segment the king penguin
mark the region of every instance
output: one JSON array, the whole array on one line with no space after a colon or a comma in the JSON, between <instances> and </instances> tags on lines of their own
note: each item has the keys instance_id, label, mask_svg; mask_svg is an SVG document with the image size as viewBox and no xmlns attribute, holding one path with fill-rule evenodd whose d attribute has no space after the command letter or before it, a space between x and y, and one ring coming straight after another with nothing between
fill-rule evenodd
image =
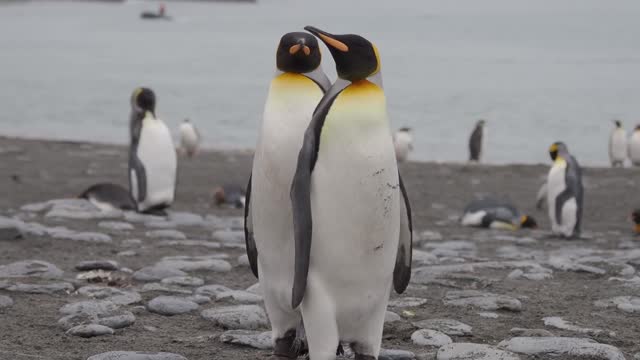
<instances>
[{"instance_id":1,"label":"king penguin","mask_svg":"<svg viewBox=\"0 0 640 360\"><path fill-rule=\"evenodd\" d=\"M483 154L483 143L486 133L486 121L481 119L477 121L476 125L469 139L469 154L470 152L469 161L472 162L480 162Z\"/></svg>"},{"instance_id":2,"label":"king penguin","mask_svg":"<svg viewBox=\"0 0 640 360\"><path fill-rule=\"evenodd\" d=\"M413 150L411 128L406 127L402 127L395 132L393 136L393 141L395 150L396 158L399 163L407 161L409 153Z\"/></svg>"},{"instance_id":3,"label":"king penguin","mask_svg":"<svg viewBox=\"0 0 640 360\"><path fill-rule=\"evenodd\" d=\"M174 200L176 186L177 164L177 157L171 134L165 123L156 117L155 110L156 98L154 92L147 88L137 88L133 93L131 100L130 132L129 167L129 179L131 195L136 202L138 211L143 213L164 214L164 209L170 206Z\"/></svg>"},{"instance_id":4,"label":"king penguin","mask_svg":"<svg viewBox=\"0 0 640 360\"><path fill-rule=\"evenodd\" d=\"M629 140L628 147L628 154L631 161L634 166L640 166L640 125L637 125L633 131Z\"/></svg>"},{"instance_id":5,"label":"king penguin","mask_svg":"<svg viewBox=\"0 0 640 360\"><path fill-rule=\"evenodd\" d=\"M552 233L567 238L572 238L580 235L581 227L581 221L583 209L583 189L581 169L577 161L569 152L565 144L561 142L556 142L551 145L549 150L551 158L554 161L548 174L547 187L547 203L549 216L552 227Z\"/></svg>"},{"instance_id":6,"label":"king penguin","mask_svg":"<svg viewBox=\"0 0 640 360\"><path fill-rule=\"evenodd\" d=\"M310 358L314 360L335 359L337 346L342 342L350 344L357 360L377 359L380 349L385 313L392 285L399 294L406 289L411 276L412 236L411 213L406 192L397 167L380 71L380 58L376 46L359 35L334 35L307 25L306 30L315 35L327 45L335 61L338 79L321 100L305 133L291 189L295 243L295 269L292 304L294 308L300 307L306 332Z\"/></svg>"},{"instance_id":7,"label":"king penguin","mask_svg":"<svg viewBox=\"0 0 640 360\"><path fill-rule=\"evenodd\" d=\"M609 145L609 155L612 167L623 167L627 156L627 135L625 130L622 126L621 120L614 120L614 124L615 126L610 136Z\"/></svg>"},{"instance_id":8,"label":"king penguin","mask_svg":"<svg viewBox=\"0 0 640 360\"><path fill-rule=\"evenodd\" d=\"M190 158L197 154L199 147L201 139L200 133L193 123L187 118L181 123L179 127L180 143L180 151L187 155Z\"/></svg>"},{"instance_id":9,"label":"king penguin","mask_svg":"<svg viewBox=\"0 0 640 360\"><path fill-rule=\"evenodd\" d=\"M265 305L271 323L274 348L273 357L277 359L295 358L297 354L293 345L297 328L301 321L300 312L291 308L291 289L293 285L294 253L293 221L289 193L295 169L296 157L301 146L304 133L311 120L313 112L323 95L330 88L330 82L321 67L321 54L316 38L305 32L286 33L280 40L276 54L276 73L271 82L265 106L262 126L253 161L252 174L249 180L245 200L245 233L246 247L251 269L255 276L259 278Z\"/></svg>"}]
</instances>

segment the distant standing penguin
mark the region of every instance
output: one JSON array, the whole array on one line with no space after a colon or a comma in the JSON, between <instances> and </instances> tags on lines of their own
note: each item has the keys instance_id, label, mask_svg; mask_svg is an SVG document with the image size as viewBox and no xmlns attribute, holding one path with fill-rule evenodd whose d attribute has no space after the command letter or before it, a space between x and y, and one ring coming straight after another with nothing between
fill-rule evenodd
<instances>
[{"instance_id":1,"label":"distant standing penguin","mask_svg":"<svg viewBox=\"0 0 640 360\"><path fill-rule=\"evenodd\" d=\"M637 125L634 130L629 140L628 147L628 154L631 161L634 166L640 166L640 125Z\"/></svg>"},{"instance_id":2,"label":"distant standing penguin","mask_svg":"<svg viewBox=\"0 0 640 360\"><path fill-rule=\"evenodd\" d=\"M396 158L398 162L403 162L407 160L409 152L413 150L412 140L411 129L407 127L402 127L394 134L393 139L394 146L395 150Z\"/></svg>"},{"instance_id":3,"label":"distant standing penguin","mask_svg":"<svg viewBox=\"0 0 640 360\"><path fill-rule=\"evenodd\" d=\"M259 279L266 309L271 323L275 358L280 359L291 359L298 355L293 346L297 327L301 322L299 310L290 308L295 260L292 213L289 194L298 152L302 144L304 133L321 98L331 85L321 66L321 53L316 38L304 32L286 33L280 40L276 55L276 72L271 82L265 106L262 126L253 161L252 171L245 197L245 236L247 253L252 271Z\"/></svg>"},{"instance_id":4,"label":"distant standing penguin","mask_svg":"<svg viewBox=\"0 0 640 360\"><path fill-rule=\"evenodd\" d=\"M485 137L486 129L485 127L486 121L481 119L477 122L475 127L469 139L469 150L470 154L469 159L470 162L480 162L483 152L483 142Z\"/></svg>"},{"instance_id":5,"label":"distant standing penguin","mask_svg":"<svg viewBox=\"0 0 640 360\"><path fill-rule=\"evenodd\" d=\"M615 166L623 167L627 156L627 134L619 120L614 120L615 127L610 135L609 146L609 155L612 167L617 167Z\"/></svg>"},{"instance_id":6,"label":"distant standing penguin","mask_svg":"<svg viewBox=\"0 0 640 360\"><path fill-rule=\"evenodd\" d=\"M187 156L190 157L194 156L198 151L199 146L201 138L199 133L197 129L193 123L187 118L181 123L179 128L180 138L180 148L181 152L186 153Z\"/></svg>"},{"instance_id":7,"label":"distant standing penguin","mask_svg":"<svg viewBox=\"0 0 640 360\"><path fill-rule=\"evenodd\" d=\"M581 168L576 160L569 152L565 144L561 142L556 142L551 145L549 150L551 158L554 162L548 174L547 187L547 197L548 211L553 233L568 238L576 237L580 235L581 227L581 221L583 209L583 189Z\"/></svg>"},{"instance_id":8,"label":"distant standing penguin","mask_svg":"<svg viewBox=\"0 0 640 360\"><path fill-rule=\"evenodd\" d=\"M326 44L335 60L338 79L321 100L305 133L291 190L295 243L295 269L292 306L301 308L311 360L334 360L339 342L348 342L355 353L355 359L377 359L379 354L385 313L392 285L399 294L407 288L411 273L411 214L407 194L398 172L381 78L379 53L372 43L359 35L334 35L307 25L306 29Z\"/></svg>"},{"instance_id":9,"label":"distant standing penguin","mask_svg":"<svg viewBox=\"0 0 640 360\"><path fill-rule=\"evenodd\" d=\"M177 156L170 132L164 122L156 117L155 110L156 98L152 90L147 88L138 88L133 93L131 100L130 132L131 136L129 154L129 177L131 194L137 204L137 211L145 213L164 214L164 209L170 206L174 200L176 186L177 164Z\"/></svg>"}]
</instances>

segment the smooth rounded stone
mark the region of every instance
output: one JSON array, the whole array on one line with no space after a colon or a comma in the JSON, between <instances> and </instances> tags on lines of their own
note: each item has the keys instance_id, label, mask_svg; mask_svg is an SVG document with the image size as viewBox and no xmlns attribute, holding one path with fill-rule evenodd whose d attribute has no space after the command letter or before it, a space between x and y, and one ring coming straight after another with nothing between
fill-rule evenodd
<instances>
[{"instance_id":1,"label":"smooth rounded stone","mask_svg":"<svg viewBox=\"0 0 640 360\"><path fill-rule=\"evenodd\" d=\"M422 241L439 241L443 240L443 236L438 232L437 231L425 230L420 233L419 238Z\"/></svg>"},{"instance_id":2,"label":"smooth rounded stone","mask_svg":"<svg viewBox=\"0 0 640 360\"><path fill-rule=\"evenodd\" d=\"M145 234L146 237L152 238L171 239L182 240L186 240L186 238L185 234L179 231L171 229L160 229L162 230L157 230L147 231Z\"/></svg>"},{"instance_id":3,"label":"smooth rounded stone","mask_svg":"<svg viewBox=\"0 0 640 360\"><path fill-rule=\"evenodd\" d=\"M168 214L168 220L178 226L199 226L203 225L204 221L203 217L197 214L186 212L176 212L170 211Z\"/></svg>"},{"instance_id":4,"label":"smooth rounded stone","mask_svg":"<svg viewBox=\"0 0 640 360\"><path fill-rule=\"evenodd\" d=\"M219 301L228 300L232 300L239 303L251 304L252 303L261 303L263 300L262 296L245 291L241 290L230 290L232 291L221 292L216 295L216 300Z\"/></svg>"},{"instance_id":5,"label":"smooth rounded stone","mask_svg":"<svg viewBox=\"0 0 640 360\"><path fill-rule=\"evenodd\" d=\"M271 335L271 331L264 332L243 330L229 330L221 334L219 338L223 343L227 343L252 347L257 349L268 350L273 348Z\"/></svg>"},{"instance_id":6,"label":"smooth rounded stone","mask_svg":"<svg viewBox=\"0 0 640 360\"><path fill-rule=\"evenodd\" d=\"M16 283L11 285L6 288L6 290L14 292L20 292L34 294L54 294L58 293L63 294L69 294L74 290L74 286L70 283L66 282L58 282L60 283L38 284L34 284Z\"/></svg>"},{"instance_id":7,"label":"smooth rounded stone","mask_svg":"<svg viewBox=\"0 0 640 360\"><path fill-rule=\"evenodd\" d=\"M409 297L404 297L395 299L389 301L388 306L391 307L403 308L404 307L416 307L421 306L427 303L428 301L429 300L423 298Z\"/></svg>"},{"instance_id":8,"label":"smooth rounded stone","mask_svg":"<svg viewBox=\"0 0 640 360\"><path fill-rule=\"evenodd\" d=\"M159 263L152 266L148 266L141 269L137 271L133 274L133 279L140 281L150 282L151 281L160 281L165 278L171 277L184 276L189 276L186 272L176 268L168 265L168 264Z\"/></svg>"},{"instance_id":9,"label":"smooth rounded stone","mask_svg":"<svg viewBox=\"0 0 640 360\"><path fill-rule=\"evenodd\" d=\"M114 330L106 326L95 324L89 324L87 325L79 325L67 330L66 334L74 336L82 337L86 338L99 336L106 335L114 335Z\"/></svg>"},{"instance_id":10,"label":"smooth rounded stone","mask_svg":"<svg viewBox=\"0 0 640 360\"><path fill-rule=\"evenodd\" d=\"M135 251L133 250L125 250L127 251L122 251L117 253L116 256L121 256L126 257L135 256L139 254Z\"/></svg>"},{"instance_id":11,"label":"smooth rounded stone","mask_svg":"<svg viewBox=\"0 0 640 360\"><path fill-rule=\"evenodd\" d=\"M427 329L421 329L414 332L411 336L412 341L415 345L426 346L430 346L439 347L453 342L451 338L445 334L441 332L435 330Z\"/></svg>"},{"instance_id":12,"label":"smooth rounded stone","mask_svg":"<svg viewBox=\"0 0 640 360\"><path fill-rule=\"evenodd\" d=\"M439 331L447 335L454 336L467 336L471 335L472 331L472 327L459 321L451 319L441 319L438 318L434 319L427 319L412 323L415 326L422 329L430 329Z\"/></svg>"},{"instance_id":13,"label":"smooth rounded stone","mask_svg":"<svg viewBox=\"0 0 640 360\"><path fill-rule=\"evenodd\" d=\"M98 223L98 227L104 228L109 230L118 231L127 231L134 230L134 226L131 224L127 222L109 221L103 221Z\"/></svg>"},{"instance_id":14,"label":"smooth rounded stone","mask_svg":"<svg viewBox=\"0 0 640 360\"><path fill-rule=\"evenodd\" d=\"M184 298L195 303L200 305L205 304L211 302L211 298L207 296L201 295L194 295Z\"/></svg>"},{"instance_id":15,"label":"smooth rounded stone","mask_svg":"<svg viewBox=\"0 0 640 360\"><path fill-rule=\"evenodd\" d=\"M190 289L179 286L170 285L159 283L146 283L140 290L140 292L164 292L176 294L183 294L190 295L193 293Z\"/></svg>"},{"instance_id":16,"label":"smooth rounded stone","mask_svg":"<svg viewBox=\"0 0 640 360\"><path fill-rule=\"evenodd\" d=\"M217 230L212 233L212 239L219 242L223 244L231 244L235 243L237 244L244 243L245 239L244 238L244 231L222 230Z\"/></svg>"},{"instance_id":17,"label":"smooth rounded stone","mask_svg":"<svg viewBox=\"0 0 640 360\"><path fill-rule=\"evenodd\" d=\"M200 295L202 295L212 297L216 297L220 293L232 291L231 289L222 285L212 284L214 285L207 285L199 287L195 290L195 294Z\"/></svg>"},{"instance_id":18,"label":"smooth rounded stone","mask_svg":"<svg viewBox=\"0 0 640 360\"><path fill-rule=\"evenodd\" d=\"M198 309L199 305L192 301L182 298L170 296L160 296L151 300L147 305L149 311L163 315L170 316L182 314L190 312Z\"/></svg>"},{"instance_id":19,"label":"smooth rounded stone","mask_svg":"<svg viewBox=\"0 0 640 360\"><path fill-rule=\"evenodd\" d=\"M606 270L596 267L578 263L574 261L567 257L559 256L550 256L547 263L553 268L557 270L565 271L584 272L595 274L602 275L606 274Z\"/></svg>"},{"instance_id":20,"label":"smooth rounded stone","mask_svg":"<svg viewBox=\"0 0 640 360\"><path fill-rule=\"evenodd\" d=\"M633 358L635 360L640 360L640 352L638 353L636 353Z\"/></svg>"},{"instance_id":21,"label":"smooth rounded stone","mask_svg":"<svg viewBox=\"0 0 640 360\"><path fill-rule=\"evenodd\" d=\"M412 263L419 266L430 265L436 264L439 262L438 257L429 252L421 250L415 249L414 249L412 253Z\"/></svg>"},{"instance_id":22,"label":"smooth rounded stone","mask_svg":"<svg viewBox=\"0 0 640 360\"><path fill-rule=\"evenodd\" d=\"M190 246L188 247L198 246L205 247L211 249L217 249L221 248L220 243L215 242L211 241L197 240L164 240L157 243L157 246L175 247L176 246Z\"/></svg>"},{"instance_id":23,"label":"smooth rounded stone","mask_svg":"<svg viewBox=\"0 0 640 360\"><path fill-rule=\"evenodd\" d=\"M443 301L445 305L456 306L468 306L477 307L484 310L493 311L501 309L517 312L522 311L522 305L519 300L509 296L482 292L475 290L456 290L447 292Z\"/></svg>"},{"instance_id":24,"label":"smooth rounded stone","mask_svg":"<svg viewBox=\"0 0 640 360\"><path fill-rule=\"evenodd\" d=\"M14 241L22 238L23 236L21 231L17 224L9 223L4 223L0 217L0 241Z\"/></svg>"},{"instance_id":25,"label":"smooth rounded stone","mask_svg":"<svg viewBox=\"0 0 640 360\"><path fill-rule=\"evenodd\" d=\"M141 245L142 243L143 242L139 239L125 239L127 240L123 240L120 245L126 247L136 247Z\"/></svg>"},{"instance_id":26,"label":"smooth rounded stone","mask_svg":"<svg viewBox=\"0 0 640 360\"><path fill-rule=\"evenodd\" d=\"M262 295L262 292L260 287L260 283L255 283L246 289L246 291L259 295Z\"/></svg>"},{"instance_id":27,"label":"smooth rounded stone","mask_svg":"<svg viewBox=\"0 0 640 360\"><path fill-rule=\"evenodd\" d=\"M180 355L172 353L160 352L115 351L112 351L91 356L86 360L188 360L188 359Z\"/></svg>"},{"instance_id":28,"label":"smooth rounded stone","mask_svg":"<svg viewBox=\"0 0 640 360\"><path fill-rule=\"evenodd\" d=\"M172 277L161 279L161 283L170 285L189 286L201 286L204 284L204 280L200 278L196 277L188 276L180 276L176 277Z\"/></svg>"},{"instance_id":29,"label":"smooth rounded stone","mask_svg":"<svg viewBox=\"0 0 640 360\"><path fill-rule=\"evenodd\" d=\"M0 265L0 278L29 277L36 277L48 279L59 279L63 277L63 271L53 264L44 261L36 260L24 260L4 265Z\"/></svg>"},{"instance_id":30,"label":"smooth rounded stone","mask_svg":"<svg viewBox=\"0 0 640 360\"><path fill-rule=\"evenodd\" d=\"M82 261L75 266L75 269L79 271L103 270L108 271L115 271L119 269L119 265L116 261L108 260L91 260L87 261Z\"/></svg>"},{"instance_id":31,"label":"smooth rounded stone","mask_svg":"<svg viewBox=\"0 0 640 360\"><path fill-rule=\"evenodd\" d=\"M96 243L111 243L113 239L109 235L101 233L95 232L78 232L61 227L59 228L50 228L47 230L47 234L55 239L59 239L77 241Z\"/></svg>"},{"instance_id":32,"label":"smooth rounded stone","mask_svg":"<svg viewBox=\"0 0 640 360\"><path fill-rule=\"evenodd\" d=\"M66 330L79 325L97 324L114 329L118 329L128 327L135 323L136 319L132 312L108 306L85 308L76 308L77 311L65 316L58 320L58 325Z\"/></svg>"},{"instance_id":33,"label":"smooth rounded stone","mask_svg":"<svg viewBox=\"0 0 640 360\"><path fill-rule=\"evenodd\" d=\"M623 353L617 348L610 345L597 343L593 340L584 338L558 337L517 337L502 341L498 345L499 347L510 351L531 355L546 355L561 358L562 355L566 356L583 357L591 359L614 360L625 360Z\"/></svg>"},{"instance_id":34,"label":"smooth rounded stone","mask_svg":"<svg viewBox=\"0 0 640 360\"><path fill-rule=\"evenodd\" d=\"M393 322L400 321L402 320L401 316L395 313L390 311L386 311L385 316L384 323L389 323Z\"/></svg>"},{"instance_id":35,"label":"smooth rounded stone","mask_svg":"<svg viewBox=\"0 0 640 360\"><path fill-rule=\"evenodd\" d=\"M155 220L149 221L144 223L144 226L148 228L165 229L174 229L178 226L174 222L163 219L164 220Z\"/></svg>"},{"instance_id":36,"label":"smooth rounded stone","mask_svg":"<svg viewBox=\"0 0 640 360\"><path fill-rule=\"evenodd\" d=\"M497 319L499 316L499 314L491 312L481 312L477 314L480 315L478 316L485 318L493 319Z\"/></svg>"},{"instance_id":37,"label":"smooth rounded stone","mask_svg":"<svg viewBox=\"0 0 640 360\"><path fill-rule=\"evenodd\" d=\"M12 306L14 304L13 300L9 297L8 296L0 295L0 309Z\"/></svg>"},{"instance_id":38,"label":"smooth rounded stone","mask_svg":"<svg viewBox=\"0 0 640 360\"><path fill-rule=\"evenodd\" d=\"M593 303L597 307L607 308L614 307L620 310L631 313L640 313L640 297L630 296L617 296L619 297L608 298L610 299L598 300Z\"/></svg>"},{"instance_id":39,"label":"smooth rounded stone","mask_svg":"<svg viewBox=\"0 0 640 360\"><path fill-rule=\"evenodd\" d=\"M78 289L78 293L85 296L101 300L106 300L119 305L128 305L140 302L142 298L138 292L123 290L111 287L97 286L89 285L91 286L85 286Z\"/></svg>"},{"instance_id":40,"label":"smooth rounded stone","mask_svg":"<svg viewBox=\"0 0 640 360\"><path fill-rule=\"evenodd\" d=\"M206 215L205 220L206 226L211 229L239 230L242 230L244 227L244 218L239 216L237 217L220 217L213 215Z\"/></svg>"},{"instance_id":41,"label":"smooth rounded stone","mask_svg":"<svg viewBox=\"0 0 640 360\"><path fill-rule=\"evenodd\" d=\"M543 329L536 329L516 328L512 328L509 333L513 336L518 337L551 337L555 336L554 334L547 330Z\"/></svg>"},{"instance_id":42,"label":"smooth rounded stone","mask_svg":"<svg viewBox=\"0 0 640 360\"><path fill-rule=\"evenodd\" d=\"M378 360L414 360L416 357L414 353L409 351L401 350L385 349L381 349Z\"/></svg>"},{"instance_id":43,"label":"smooth rounded stone","mask_svg":"<svg viewBox=\"0 0 640 360\"><path fill-rule=\"evenodd\" d=\"M83 220L96 219L112 219L122 217L122 212L118 210L108 211L103 211L97 208L87 200L83 199L57 199L47 202L51 207L49 211L45 214L45 218L62 218Z\"/></svg>"},{"instance_id":44,"label":"smooth rounded stone","mask_svg":"<svg viewBox=\"0 0 640 360\"><path fill-rule=\"evenodd\" d=\"M110 301L98 300L88 300L86 301L81 301L73 303L67 304L60 308L59 311L62 314L70 315L71 314L81 313L91 315L96 315L110 313L118 310L119 306Z\"/></svg>"},{"instance_id":45,"label":"smooth rounded stone","mask_svg":"<svg viewBox=\"0 0 640 360\"><path fill-rule=\"evenodd\" d=\"M156 266L165 266L185 271L190 271L207 270L217 272L227 272L231 270L231 264L224 260L205 257L200 257L178 256L179 257L164 258Z\"/></svg>"},{"instance_id":46,"label":"smooth rounded stone","mask_svg":"<svg viewBox=\"0 0 640 360\"><path fill-rule=\"evenodd\" d=\"M217 325L227 329L238 329L255 330L262 327L268 327L269 323L265 312L260 306L254 305L239 305L235 306L228 306L213 308L202 311L202 317L213 322Z\"/></svg>"},{"instance_id":47,"label":"smooth rounded stone","mask_svg":"<svg viewBox=\"0 0 640 360\"><path fill-rule=\"evenodd\" d=\"M238 257L237 260L239 266L248 266L250 265L249 260L247 254L243 254Z\"/></svg>"},{"instance_id":48,"label":"smooth rounded stone","mask_svg":"<svg viewBox=\"0 0 640 360\"><path fill-rule=\"evenodd\" d=\"M545 325L548 326L554 327L558 329L566 330L575 332L588 334L592 335L596 335L601 333L604 331L600 329L588 328L584 328L570 323L560 317L546 317L542 319Z\"/></svg>"},{"instance_id":49,"label":"smooth rounded stone","mask_svg":"<svg viewBox=\"0 0 640 360\"><path fill-rule=\"evenodd\" d=\"M520 360L519 356L511 352L505 351L488 345L469 343L452 343L440 347L437 354L437 360Z\"/></svg>"}]
</instances>

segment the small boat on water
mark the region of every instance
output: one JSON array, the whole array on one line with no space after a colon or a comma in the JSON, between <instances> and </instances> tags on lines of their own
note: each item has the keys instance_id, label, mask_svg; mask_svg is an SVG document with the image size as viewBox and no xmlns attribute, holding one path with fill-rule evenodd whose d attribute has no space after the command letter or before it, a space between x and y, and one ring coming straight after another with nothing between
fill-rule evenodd
<instances>
[{"instance_id":1,"label":"small boat on water","mask_svg":"<svg viewBox=\"0 0 640 360\"><path fill-rule=\"evenodd\" d=\"M141 19L154 19L171 20L171 17L166 15L165 10L165 5L161 3L158 12L145 11L140 14Z\"/></svg>"}]
</instances>

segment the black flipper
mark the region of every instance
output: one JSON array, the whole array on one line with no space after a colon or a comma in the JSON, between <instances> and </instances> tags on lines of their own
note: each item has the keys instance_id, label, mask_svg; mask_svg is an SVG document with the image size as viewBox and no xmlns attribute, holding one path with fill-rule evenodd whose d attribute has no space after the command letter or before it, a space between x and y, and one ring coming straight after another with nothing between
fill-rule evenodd
<instances>
[{"instance_id":1,"label":"black flipper","mask_svg":"<svg viewBox=\"0 0 640 360\"><path fill-rule=\"evenodd\" d=\"M244 232L245 236L246 250L250 266L252 272L256 278L259 278L258 271L258 267L257 260L258 254L254 236L253 235L253 227L250 208L251 190L252 186L251 175L250 175L246 191L244 215Z\"/></svg>"},{"instance_id":2,"label":"black flipper","mask_svg":"<svg viewBox=\"0 0 640 360\"><path fill-rule=\"evenodd\" d=\"M326 117L334 101L341 91L350 83L346 81L337 81L321 100L315 110L311 121L305 132L302 146L298 158L296 171L292 181L291 194L295 247L294 282L292 292L292 307L297 308L302 301L306 288L311 246L312 226L311 201L310 197L311 187L311 175L315 165L320 142L320 135Z\"/></svg>"},{"instance_id":3,"label":"black flipper","mask_svg":"<svg viewBox=\"0 0 640 360\"><path fill-rule=\"evenodd\" d=\"M135 185L138 196L133 199L137 202L143 202L146 197L146 172L143 164L137 155L138 148L142 127L142 121L145 115L141 112L132 111L130 118L130 134L129 165L129 177L130 191L133 197L133 190ZM133 176L135 176L135 183L133 177Z\"/></svg>"},{"instance_id":4,"label":"black flipper","mask_svg":"<svg viewBox=\"0 0 640 360\"><path fill-rule=\"evenodd\" d=\"M398 294L402 294L406 289L409 283L411 276L412 252L412 215L407 192L400 174L398 174L401 193L400 235L398 245L398 249L393 276L394 289Z\"/></svg>"}]
</instances>

